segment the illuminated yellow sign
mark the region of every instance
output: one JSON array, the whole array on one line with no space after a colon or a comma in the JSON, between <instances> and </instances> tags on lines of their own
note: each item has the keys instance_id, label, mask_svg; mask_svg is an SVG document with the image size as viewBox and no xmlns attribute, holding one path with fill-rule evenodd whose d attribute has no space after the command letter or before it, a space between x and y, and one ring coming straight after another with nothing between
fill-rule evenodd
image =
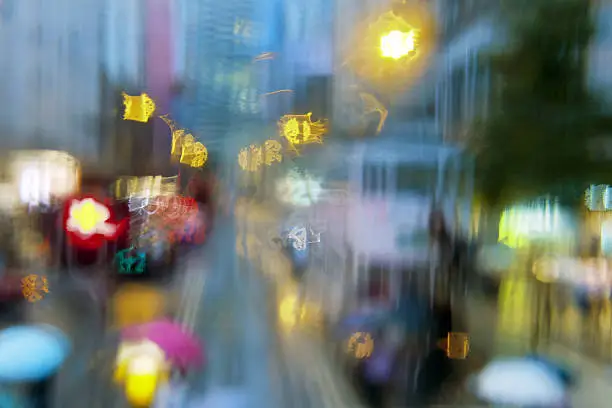
<instances>
[{"instance_id":1,"label":"illuminated yellow sign","mask_svg":"<svg viewBox=\"0 0 612 408\"><path fill-rule=\"evenodd\" d=\"M363 332L355 332L351 337L348 342L347 351L352 354L359 359L364 359L370 357L374 349L374 341L369 333Z\"/></svg>"},{"instance_id":2,"label":"illuminated yellow sign","mask_svg":"<svg viewBox=\"0 0 612 408\"><path fill-rule=\"evenodd\" d=\"M469 353L470 347L469 337L467 333L449 332L446 339L441 339L438 344L440 348L446 351L447 357L453 359L466 359Z\"/></svg>"},{"instance_id":3,"label":"illuminated yellow sign","mask_svg":"<svg viewBox=\"0 0 612 408\"><path fill-rule=\"evenodd\" d=\"M183 136L181 143L181 151L179 159L179 162L196 168L201 167L206 163L208 156L208 152L205 146L201 142L196 142L194 138L191 134L186 134L188 135Z\"/></svg>"},{"instance_id":4,"label":"illuminated yellow sign","mask_svg":"<svg viewBox=\"0 0 612 408\"><path fill-rule=\"evenodd\" d=\"M114 184L115 198L118 199L125 199L137 197L147 198L150 197L173 195L177 193L177 176L169 177L156 176L136 177L123 176L116 180Z\"/></svg>"},{"instance_id":5,"label":"illuminated yellow sign","mask_svg":"<svg viewBox=\"0 0 612 408\"><path fill-rule=\"evenodd\" d=\"M243 170L253 172L257 171L261 165L263 161L263 156L262 147L255 145L251 145L247 148L242 148L238 156L238 161L239 165Z\"/></svg>"},{"instance_id":6,"label":"illuminated yellow sign","mask_svg":"<svg viewBox=\"0 0 612 408\"><path fill-rule=\"evenodd\" d=\"M22 292L25 299L29 302L36 302L42 299L45 296L40 292L49 293L47 278L43 276L41 278L40 285L38 280L39 276L34 274L32 274L25 277L21 280Z\"/></svg>"},{"instance_id":7,"label":"illuminated yellow sign","mask_svg":"<svg viewBox=\"0 0 612 408\"><path fill-rule=\"evenodd\" d=\"M314 143L323 143L322 137L327 131L327 125L322 121L311 122L312 113L308 113L303 115L284 115L278 123L280 135L286 138L291 147L295 149L295 146Z\"/></svg>"},{"instance_id":8,"label":"illuminated yellow sign","mask_svg":"<svg viewBox=\"0 0 612 408\"><path fill-rule=\"evenodd\" d=\"M282 145L278 141L274 140L267 140L264 144L264 154L263 160L266 165L270 165L275 162L282 162L282 154L280 153L282 149Z\"/></svg>"},{"instance_id":9,"label":"illuminated yellow sign","mask_svg":"<svg viewBox=\"0 0 612 408\"><path fill-rule=\"evenodd\" d=\"M123 119L146 123L154 113L156 109L156 104L145 92L140 95L134 96L129 95L124 92L123 95L123 101L125 109Z\"/></svg>"},{"instance_id":10,"label":"illuminated yellow sign","mask_svg":"<svg viewBox=\"0 0 612 408\"><path fill-rule=\"evenodd\" d=\"M194 137L190 134L186 134L185 130L178 127L174 121L167 115L161 115L160 118L167 124L170 129L172 134L171 157L178 159L180 163L186 164L195 168L204 166L208 158L208 152L206 148L202 143L195 141ZM145 93L138 96L133 96L123 93L125 110L124 116L124 120L130 120L142 122L147 122L155 112L156 108L155 102Z\"/></svg>"},{"instance_id":11,"label":"illuminated yellow sign","mask_svg":"<svg viewBox=\"0 0 612 408\"><path fill-rule=\"evenodd\" d=\"M192 157L190 164L190 166L195 168L204 166L208 158L208 152L205 146L201 142L197 142L193 144L193 149L191 153Z\"/></svg>"},{"instance_id":12,"label":"illuminated yellow sign","mask_svg":"<svg viewBox=\"0 0 612 408\"><path fill-rule=\"evenodd\" d=\"M253 172L257 171L263 163L270 165L275 162L282 162L282 153L281 155L282 145L277 140L267 140L263 146L251 145L247 148L243 148L238 155L238 164L243 170Z\"/></svg>"},{"instance_id":13,"label":"illuminated yellow sign","mask_svg":"<svg viewBox=\"0 0 612 408\"><path fill-rule=\"evenodd\" d=\"M167 115L159 116L169 127L172 133L171 156L179 161L180 163L188 165L195 168L204 166L208 158L208 152L205 146L201 143L196 141L192 134L186 134L185 130L178 127L174 121Z\"/></svg>"}]
</instances>

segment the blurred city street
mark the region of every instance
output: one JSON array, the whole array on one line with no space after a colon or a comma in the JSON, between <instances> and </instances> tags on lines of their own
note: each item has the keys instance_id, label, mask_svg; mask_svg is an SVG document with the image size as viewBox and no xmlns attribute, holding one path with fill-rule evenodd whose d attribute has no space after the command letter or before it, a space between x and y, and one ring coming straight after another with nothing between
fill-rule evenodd
<instances>
[{"instance_id":1,"label":"blurred city street","mask_svg":"<svg viewBox=\"0 0 612 408\"><path fill-rule=\"evenodd\" d=\"M366 0L357 2L346 0L142 0L0 0L0 156L0 408L375 408L521 406L544 408L607 408L612 398L612 79L610 72L612 1L571 0Z\"/></svg>"},{"instance_id":2,"label":"blurred city street","mask_svg":"<svg viewBox=\"0 0 612 408\"><path fill-rule=\"evenodd\" d=\"M479 368L486 360L496 356L520 356L532 351L532 345L535 341L539 352L549 356L575 370L579 378L578 385L571 396L575 407L605 407L612 392L612 380L610 368L609 328L610 316L605 314L599 315L595 323L578 309L571 297L573 293L565 291L561 287L559 297L550 300L559 302L552 305L551 312L548 318L542 308L538 316L533 299L543 300L543 296L536 293L538 282L525 277L509 278L502 280L499 296L495 299L477 293L466 298L466 307L472 356L477 359L475 368ZM534 332L537 327L539 317L540 333L534 341ZM607 344L607 356L600 353ZM546 330L550 326L550 336L546 336Z\"/></svg>"},{"instance_id":3,"label":"blurred city street","mask_svg":"<svg viewBox=\"0 0 612 408\"><path fill-rule=\"evenodd\" d=\"M232 220L220 218L212 240L203 248L194 251L182 258L170 281L166 283L139 283L143 286L153 286L178 305L178 318L204 339L207 358L206 370L190 376L189 400L205 402L207 393L213 390L248 395L248 407L253 404L282 407L295 403L304 408L327 406L337 406L336 401L351 401L350 390L333 368L322 347L318 348L308 338L312 333L287 332L280 330L276 299L269 294L275 292L265 280L258 264L236 256L237 247ZM62 276L50 281L51 293L40 303L28 304L28 320L52 324L64 329L74 342L74 352L62 371L59 382L59 405L77 408L85 398L91 407L126 406L120 389L111 384L113 357L118 335L104 330L102 312L92 298L87 285L95 285L92 280L82 278L77 285L74 277ZM283 264L282 255L268 249L260 255L267 266L276 270L266 271L270 276L279 273L278 266ZM131 308L151 308L151 303L138 305L135 301Z\"/></svg>"},{"instance_id":4,"label":"blurred city street","mask_svg":"<svg viewBox=\"0 0 612 408\"><path fill-rule=\"evenodd\" d=\"M338 407L357 407L361 404L327 338L321 316L306 292L304 307L308 312L299 317L283 310L282 300L298 294L298 288L291 278L289 261L270 239L270 231L278 229L279 220L274 211L263 204L243 201L237 204L235 221L225 217L219 219L211 239L204 248L193 250L181 259L170 279L164 283L136 283L161 294L166 300L168 310L174 310L180 320L205 340L207 359L206 369L189 377L188 401L195 407L205 406L207 397L223 392L242 396L248 403L282 408L290 405L297 408ZM74 351L62 371L59 380L58 405L78 408L86 398L90 407L126 406L120 389L111 383L113 357L118 336L104 327L115 319L112 309L106 317L97 296L102 299L104 288L101 277L65 273L49 275L50 292L41 303L23 303L27 320L52 324L64 330L74 342ZM511 272L501 283L498 296L492 297L475 290L459 303L462 316L466 321L472 349L457 379L450 382L440 394L439 404L477 404L464 382L468 375L480 369L486 361L496 356L522 355L530 350L537 313L532 298L546 299L542 291L549 287ZM576 350L592 351L596 345L602 353L610 347L609 304L595 321L585 317L567 297L573 294L557 288L551 296L550 341L546 339L546 308L539 309L541 330L538 340L538 349L579 371L580 381L573 395L576 406L599 407L612 392L612 381L607 363L609 356L602 355L600 360L590 359ZM152 311L153 303L145 300L140 306L136 301L127 308L134 321L159 312ZM589 347L583 345L585 329ZM11 315L7 314L4 321L10 323Z\"/></svg>"}]
</instances>

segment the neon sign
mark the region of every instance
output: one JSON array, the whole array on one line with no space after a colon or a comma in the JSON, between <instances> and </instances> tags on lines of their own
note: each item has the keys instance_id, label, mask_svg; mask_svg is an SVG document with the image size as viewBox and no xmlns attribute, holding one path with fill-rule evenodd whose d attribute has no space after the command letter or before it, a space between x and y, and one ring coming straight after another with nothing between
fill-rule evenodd
<instances>
[{"instance_id":1,"label":"neon sign","mask_svg":"<svg viewBox=\"0 0 612 408\"><path fill-rule=\"evenodd\" d=\"M374 349L374 341L372 337L369 333L365 332L355 332L351 337L348 342L347 351L352 354L359 359L365 359L370 357Z\"/></svg>"},{"instance_id":2,"label":"neon sign","mask_svg":"<svg viewBox=\"0 0 612 408\"><path fill-rule=\"evenodd\" d=\"M186 131L178 126L168 115L159 116L168 126L172 134L171 157L179 160L180 163L187 164L195 168L204 166L208 158L208 152L205 146L201 143L196 141L192 134L186 134Z\"/></svg>"},{"instance_id":3,"label":"neon sign","mask_svg":"<svg viewBox=\"0 0 612 408\"><path fill-rule=\"evenodd\" d=\"M120 273L131 274L140 274L144 273L145 269L146 261L146 255L139 252L133 255L134 247L131 247L117 252L115 256L115 261L120 269Z\"/></svg>"},{"instance_id":4,"label":"neon sign","mask_svg":"<svg viewBox=\"0 0 612 408\"><path fill-rule=\"evenodd\" d=\"M264 163L269 166L276 162L281 162L283 158L281 153L282 147L281 143L275 140L266 140L263 146L251 145L247 148L242 148L238 156L238 164L243 170L253 172L257 171Z\"/></svg>"},{"instance_id":5,"label":"neon sign","mask_svg":"<svg viewBox=\"0 0 612 408\"><path fill-rule=\"evenodd\" d=\"M134 96L129 95L124 92L123 95L123 101L125 108L123 119L126 120L136 121L146 123L154 113L156 109L156 103L145 93Z\"/></svg>"},{"instance_id":6,"label":"neon sign","mask_svg":"<svg viewBox=\"0 0 612 408\"><path fill-rule=\"evenodd\" d=\"M110 207L96 200L92 196L80 199L72 199L67 202L64 213L64 228L71 244L86 249L97 249L101 247L105 241L114 240L122 233L125 228L125 222L121 222L117 223L113 221L114 215Z\"/></svg>"},{"instance_id":7,"label":"neon sign","mask_svg":"<svg viewBox=\"0 0 612 408\"><path fill-rule=\"evenodd\" d=\"M47 278L45 276L41 277L40 285L38 280L39 276L34 274L32 274L25 277L21 280L22 290L25 299L29 302L33 303L43 299L44 295L40 292L49 293Z\"/></svg>"},{"instance_id":8,"label":"neon sign","mask_svg":"<svg viewBox=\"0 0 612 408\"><path fill-rule=\"evenodd\" d=\"M297 115L293 114L289 115L285 115L279 120L278 125L280 135L285 137L292 149L296 150L295 146L316 143L323 143L322 137L327 131L327 124L323 121L319 121L313 122L311 118L312 114L311 112L301 115Z\"/></svg>"},{"instance_id":9,"label":"neon sign","mask_svg":"<svg viewBox=\"0 0 612 408\"><path fill-rule=\"evenodd\" d=\"M178 157L180 162L196 168L204 166L208 157L208 152L205 146L201 143L195 141L194 137L190 134L185 134L185 130L178 127L172 119L167 114L159 116L168 126L172 133L172 140L171 157ZM124 115L122 119L146 123L154 115L156 108L155 102L145 93L135 96L129 95L123 92Z\"/></svg>"}]
</instances>

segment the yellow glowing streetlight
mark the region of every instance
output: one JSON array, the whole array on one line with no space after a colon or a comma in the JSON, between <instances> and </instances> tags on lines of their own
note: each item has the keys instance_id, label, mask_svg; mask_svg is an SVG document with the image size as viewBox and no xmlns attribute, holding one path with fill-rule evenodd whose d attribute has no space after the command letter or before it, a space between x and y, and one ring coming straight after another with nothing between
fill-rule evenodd
<instances>
[{"instance_id":1,"label":"yellow glowing streetlight","mask_svg":"<svg viewBox=\"0 0 612 408\"><path fill-rule=\"evenodd\" d=\"M381 56L384 58L390 58L394 60L398 60L409 55L410 53L414 53L416 49L415 44L415 31L403 32L398 30L394 30L382 36L380 42L380 46Z\"/></svg>"},{"instance_id":2,"label":"yellow glowing streetlight","mask_svg":"<svg viewBox=\"0 0 612 408\"><path fill-rule=\"evenodd\" d=\"M355 28L353 38L350 42L342 66L348 66L360 80L365 81L379 92L390 96L403 92L406 85L418 78L427 65L435 47L435 39L434 20L429 6L416 1L412 1L399 5L394 5L391 10L375 16L368 17L362 24Z\"/></svg>"}]
</instances>

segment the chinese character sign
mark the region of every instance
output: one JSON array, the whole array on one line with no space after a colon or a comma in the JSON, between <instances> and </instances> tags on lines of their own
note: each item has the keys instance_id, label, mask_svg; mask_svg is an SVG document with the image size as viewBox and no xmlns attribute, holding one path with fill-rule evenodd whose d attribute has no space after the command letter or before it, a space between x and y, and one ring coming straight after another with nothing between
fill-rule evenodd
<instances>
[{"instance_id":1,"label":"chinese character sign","mask_svg":"<svg viewBox=\"0 0 612 408\"><path fill-rule=\"evenodd\" d=\"M292 149L296 150L296 146L315 143L323 143L322 139L324 134L327 133L327 124L323 121L319 121L313 122L311 118L312 113L308 113L303 115L285 115L279 120L278 125L280 135L286 139Z\"/></svg>"},{"instance_id":2,"label":"chinese character sign","mask_svg":"<svg viewBox=\"0 0 612 408\"><path fill-rule=\"evenodd\" d=\"M154 113L156 109L155 103L145 92L140 95L133 96L123 93L123 101L125 109L123 119L126 120L136 121L146 123Z\"/></svg>"},{"instance_id":3,"label":"chinese character sign","mask_svg":"<svg viewBox=\"0 0 612 408\"><path fill-rule=\"evenodd\" d=\"M241 168L246 171L255 172L260 168L263 163L269 166L276 162L282 162L282 155L281 153L282 147L281 143L275 140L266 140L263 146L255 145L251 145L247 148L241 149L238 156L238 163Z\"/></svg>"},{"instance_id":4,"label":"chinese character sign","mask_svg":"<svg viewBox=\"0 0 612 408\"><path fill-rule=\"evenodd\" d=\"M139 252L134 252L134 247L131 247L117 252L115 256L115 261L119 268L120 273L129 274L142 274L145 272L146 258L146 254Z\"/></svg>"},{"instance_id":5,"label":"chinese character sign","mask_svg":"<svg viewBox=\"0 0 612 408\"><path fill-rule=\"evenodd\" d=\"M361 332L355 332L348 341L348 345L347 349L349 353L353 354L356 358L361 359L369 358L374 350L374 341L369 333Z\"/></svg>"},{"instance_id":6,"label":"chinese character sign","mask_svg":"<svg viewBox=\"0 0 612 408\"><path fill-rule=\"evenodd\" d=\"M196 201L190 197L171 195L173 196L160 196L146 201L144 208L149 215L154 216L152 220L157 230L166 234L171 242L197 243L203 243L205 239L206 223L205 217L200 212ZM134 207L140 209L140 203Z\"/></svg>"},{"instance_id":7,"label":"chinese character sign","mask_svg":"<svg viewBox=\"0 0 612 408\"><path fill-rule=\"evenodd\" d=\"M195 168L202 167L207 162L208 156L208 150L201 142L197 142L193 136L180 127L167 115L163 115L159 117L168 125L172 135L171 152L171 157L178 160L180 163L188 165Z\"/></svg>"},{"instance_id":8,"label":"chinese character sign","mask_svg":"<svg viewBox=\"0 0 612 408\"><path fill-rule=\"evenodd\" d=\"M44 296L43 293L49 293L47 278L43 276L44 277L39 277L38 275L32 274L25 277L21 280L22 292L25 299L29 302L33 303L43 299Z\"/></svg>"}]
</instances>

